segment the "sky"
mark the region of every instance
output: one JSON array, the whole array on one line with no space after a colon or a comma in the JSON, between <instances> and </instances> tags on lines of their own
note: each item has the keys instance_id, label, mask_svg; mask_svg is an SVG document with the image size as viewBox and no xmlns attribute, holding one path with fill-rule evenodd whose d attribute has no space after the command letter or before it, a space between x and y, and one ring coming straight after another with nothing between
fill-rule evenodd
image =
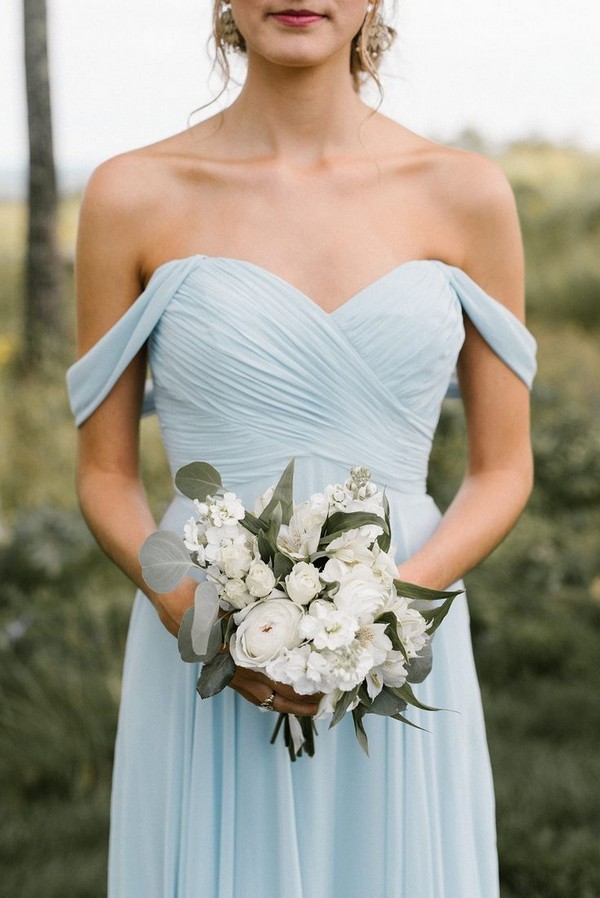
<instances>
[{"instance_id":1,"label":"sky","mask_svg":"<svg viewBox=\"0 0 600 898\"><path fill-rule=\"evenodd\" d=\"M534 136L600 151L600 0L398 0L394 23L399 36L383 67L385 99L382 111L413 130L433 139L451 141L463 128L474 127L494 144ZM212 3L206 0L48 0L51 76L56 159L60 168L73 168L85 173L113 154L160 139L185 128L189 113L216 95L219 79L208 80L210 65L206 48ZM22 0L0 0L0 100L2 111L0 168L21 168L27 161L25 102L22 59ZM226 98L192 119L208 116L226 102Z\"/></svg>"}]
</instances>

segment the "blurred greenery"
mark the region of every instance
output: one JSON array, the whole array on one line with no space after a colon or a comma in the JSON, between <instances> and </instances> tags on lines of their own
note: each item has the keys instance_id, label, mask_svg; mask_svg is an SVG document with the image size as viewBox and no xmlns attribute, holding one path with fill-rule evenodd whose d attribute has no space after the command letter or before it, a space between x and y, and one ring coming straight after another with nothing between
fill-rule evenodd
<instances>
[{"instance_id":1,"label":"blurred greenery","mask_svg":"<svg viewBox=\"0 0 600 898\"><path fill-rule=\"evenodd\" d=\"M536 487L528 508L509 538L467 579L476 659L481 681L495 779L503 898L596 898L600 893L600 867L597 862L600 796L598 633L600 629L600 348L600 156L545 145L524 143L511 147L500 160L515 189L526 247L529 324L539 342L539 373L532 399ZM20 204L0 204L0 309L0 402L3 408L0 435L0 669L0 784L5 812L0 817L0 881L10 898L100 898L105 892L109 788L124 643L133 588L97 549L77 510L73 486L75 433L64 392L64 367L51 366L35 379L22 379L18 366L24 214ZM464 421L459 403L446 403L432 457L430 487L442 507L449 502L459 482L464 461ZM142 424L144 470L154 511L160 515L170 491L156 420ZM65 259L71 259L78 203L75 196L62 202L61 235ZM65 367L72 357L72 345L64 346Z\"/></svg>"}]
</instances>

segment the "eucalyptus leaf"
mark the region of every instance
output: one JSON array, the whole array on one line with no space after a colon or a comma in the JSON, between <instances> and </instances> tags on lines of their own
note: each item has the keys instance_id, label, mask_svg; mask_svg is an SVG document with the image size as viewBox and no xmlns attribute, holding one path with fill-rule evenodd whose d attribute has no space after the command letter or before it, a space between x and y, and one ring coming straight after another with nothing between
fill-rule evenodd
<instances>
[{"instance_id":1,"label":"eucalyptus leaf","mask_svg":"<svg viewBox=\"0 0 600 898\"><path fill-rule=\"evenodd\" d=\"M204 665L197 683L197 690L201 698L208 698L214 696L225 688L234 676L236 668L235 664L229 652L219 652L212 660Z\"/></svg>"},{"instance_id":2,"label":"eucalyptus leaf","mask_svg":"<svg viewBox=\"0 0 600 898\"><path fill-rule=\"evenodd\" d=\"M213 466L206 462L193 462L178 469L175 476L175 485L184 495L190 498L205 501L207 495L213 495L222 489L221 475Z\"/></svg>"},{"instance_id":3,"label":"eucalyptus leaf","mask_svg":"<svg viewBox=\"0 0 600 898\"><path fill-rule=\"evenodd\" d=\"M329 725L329 729L330 729L339 723L358 694L359 687L357 686L352 690L344 692L336 705L332 719Z\"/></svg>"},{"instance_id":4,"label":"eucalyptus leaf","mask_svg":"<svg viewBox=\"0 0 600 898\"><path fill-rule=\"evenodd\" d=\"M142 574L146 582L151 589L159 593L167 593L173 590L183 579L192 567L190 555L183 543L181 536L171 531L156 531L147 538L140 550L139 557L142 567Z\"/></svg>"},{"instance_id":5,"label":"eucalyptus leaf","mask_svg":"<svg viewBox=\"0 0 600 898\"><path fill-rule=\"evenodd\" d=\"M394 716L407 708L407 702L393 694L389 687L384 686L382 690L372 702L370 706L365 709L365 713L372 713L383 716Z\"/></svg>"},{"instance_id":6,"label":"eucalyptus leaf","mask_svg":"<svg viewBox=\"0 0 600 898\"><path fill-rule=\"evenodd\" d=\"M222 629L221 622L218 618L214 623L210 633L207 650L204 655L199 655L194 649L192 641L192 630L194 614L194 608L190 608L185 613L180 626L178 634L178 646L180 655L183 661L188 662L208 662L216 655L222 643Z\"/></svg>"},{"instance_id":7,"label":"eucalyptus leaf","mask_svg":"<svg viewBox=\"0 0 600 898\"><path fill-rule=\"evenodd\" d=\"M294 473L295 457L292 457L282 474L274 489L273 495L259 517L259 521L264 525L268 525L270 519L273 511L278 502L282 505L282 522L287 525L291 517L293 509L293 477Z\"/></svg>"},{"instance_id":8,"label":"eucalyptus leaf","mask_svg":"<svg viewBox=\"0 0 600 898\"><path fill-rule=\"evenodd\" d=\"M202 657L208 655L210 639L215 622L218 621L219 597L216 586L212 581L204 580L196 587L194 602L194 614L192 624L191 639L194 652Z\"/></svg>"},{"instance_id":9,"label":"eucalyptus leaf","mask_svg":"<svg viewBox=\"0 0 600 898\"><path fill-rule=\"evenodd\" d=\"M429 640L420 651L418 656L410 659L407 666L407 681L410 683L420 683L428 676L431 671L433 662L433 654L431 642Z\"/></svg>"}]
</instances>

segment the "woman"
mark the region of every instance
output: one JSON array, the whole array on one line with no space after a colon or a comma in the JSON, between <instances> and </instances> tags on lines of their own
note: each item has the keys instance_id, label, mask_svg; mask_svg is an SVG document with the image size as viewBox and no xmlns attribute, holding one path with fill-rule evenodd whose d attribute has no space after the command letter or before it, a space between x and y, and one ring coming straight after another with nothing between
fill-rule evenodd
<instances>
[{"instance_id":1,"label":"woman","mask_svg":"<svg viewBox=\"0 0 600 898\"><path fill-rule=\"evenodd\" d=\"M139 586L129 632L113 784L109 882L110 898L491 898L498 893L493 790L464 596L458 599L436 638L434 670L418 693L427 702L460 712L413 719L431 729L425 734L379 716L369 721L371 758L362 757L346 720L330 732L321 725L315 758L291 764L283 745L269 746L272 718L253 707L269 700L275 710L314 715L317 701L245 669L238 669L229 689L203 703L195 696L196 667L181 663L173 636L192 599L192 581L168 595L153 594L142 580L137 552L155 526L138 472L138 425L148 356L152 368L155 402L172 470L196 458L210 461L249 507L295 455L297 500L344 478L352 464L367 464L376 483L387 485L400 577L435 588L461 587L460 579L504 538L519 516L532 486L527 393L535 370L535 343L523 324L523 253L512 191L498 166L480 156L431 142L370 109L359 97L360 81L372 74L391 35L379 5L360 0L312 0L308 10L291 0L216 0L216 44L246 54L249 70L239 98L223 112L173 137L108 160L93 173L82 204L76 263L80 359L69 372L71 399L80 429L78 492L84 514L103 549ZM468 464L462 485L443 518L424 489L430 444L455 363L468 424ZM179 530L190 513L190 500L176 495L160 527Z\"/></svg>"}]
</instances>

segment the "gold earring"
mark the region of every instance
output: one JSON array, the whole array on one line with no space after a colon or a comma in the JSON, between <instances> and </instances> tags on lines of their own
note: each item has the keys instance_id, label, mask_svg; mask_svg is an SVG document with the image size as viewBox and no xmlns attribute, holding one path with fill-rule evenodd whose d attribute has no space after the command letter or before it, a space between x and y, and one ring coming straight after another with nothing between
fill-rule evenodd
<instances>
[{"instance_id":1,"label":"gold earring","mask_svg":"<svg viewBox=\"0 0 600 898\"><path fill-rule=\"evenodd\" d=\"M243 37L236 25L230 5L223 2L223 8L219 18L219 29L222 42L226 50L233 52L245 50L245 42Z\"/></svg>"}]
</instances>

